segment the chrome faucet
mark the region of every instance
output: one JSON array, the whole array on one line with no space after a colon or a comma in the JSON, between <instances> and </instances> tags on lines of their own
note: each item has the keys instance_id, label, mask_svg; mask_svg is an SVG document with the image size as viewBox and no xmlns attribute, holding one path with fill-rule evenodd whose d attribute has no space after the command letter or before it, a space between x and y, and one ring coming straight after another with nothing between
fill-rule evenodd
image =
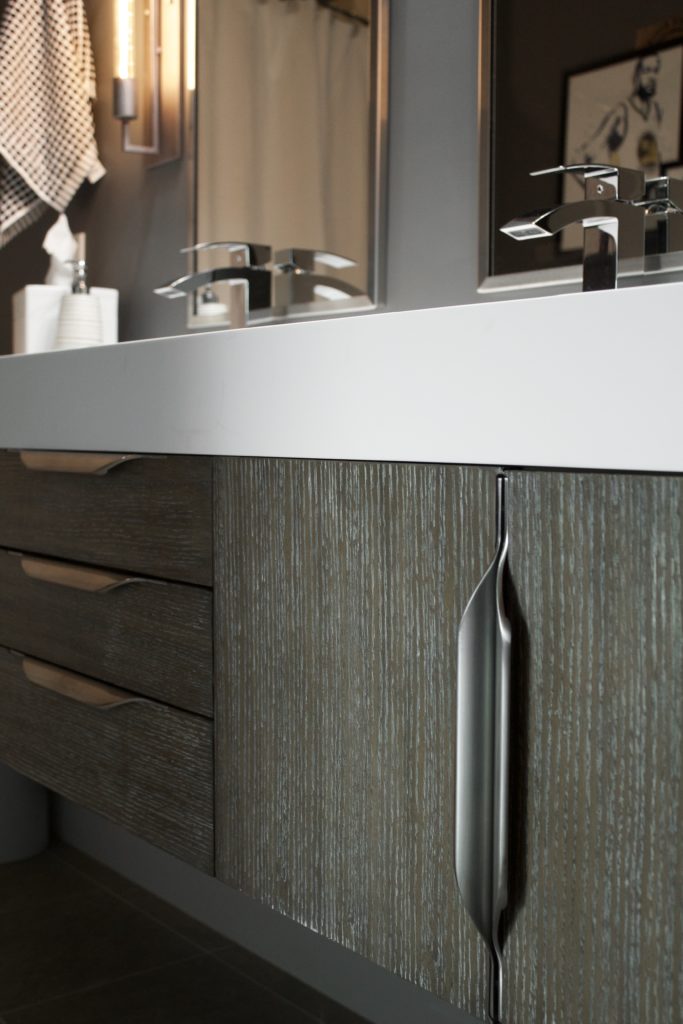
<instances>
[{"instance_id":1,"label":"chrome faucet","mask_svg":"<svg viewBox=\"0 0 683 1024\"><path fill-rule=\"evenodd\" d=\"M580 174L583 178L585 186L585 199L542 211L536 211L508 222L500 230L512 238L522 241L535 238L552 236L574 223L582 224L584 232L583 275L583 291L616 288L619 263L626 259L639 262L633 269L643 269L645 246L645 211L641 204L646 194L644 174L640 171L608 165L579 164L555 167L532 173L532 176L562 173Z\"/></svg>"},{"instance_id":2,"label":"chrome faucet","mask_svg":"<svg viewBox=\"0 0 683 1024\"><path fill-rule=\"evenodd\" d=\"M210 304L218 302L212 288L213 284L221 281L244 282L244 301L231 304L230 326L237 327L246 325L249 311L257 309L270 309L275 316L283 314L294 305L310 303L318 299L338 300L347 297L364 296L363 290L331 273L321 273L318 267L340 270L357 265L356 261L334 253L300 248L289 248L277 251L273 257L270 246L238 242L203 243L180 250L184 254L224 248L228 254L228 265L184 275L167 284L154 289L154 293L174 300L203 289L202 300ZM272 269L266 266L272 259Z\"/></svg>"},{"instance_id":3,"label":"chrome faucet","mask_svg":"<svg viewBox=\"0 0 683 1024\"><path fill-rule=\"evenodd\" d=\"M274 290L273 305L278 309L311 302L320 298L332 301L347 297L364 295L363 290L331 274L320 273L318 267L340 270L356 266L356 261L334 253L300 248L288 248L276 251L273 258L274 271L273 286Z\"/></svg>"},{"instance_id":4,"label":"chrome faucet","mask_svg":"<svg viewBox=\"0 0 683 1024\"><path fill-rule=\"evenodd\" d=\"M272 255L270 246L241 242L214 242L197 244L180 250L183 254L224 248L228 254L228 265L196 272L184 275L167 284L154 289L154 293L172 299L181 298L203 288L210 288L215 283L221 281L244 282L243 306L231 320L232 327L246 326L249 311L269 308L271 304L271 270L265 266L270 260Z\"/></svg>"},{"instance_id":5,"label":"chrome faucet","mask_svg":"<svg viewBox=\"0 0 683 1024\"><path fill-rule=\"evenodd\" d=\"M657 177L646 182L644 198L636 204L643 207L646 217L646 250L649 257L656 257L672 252L679 252L683 250L683 181L666 177Z\"/></svg>"}]
</instances>

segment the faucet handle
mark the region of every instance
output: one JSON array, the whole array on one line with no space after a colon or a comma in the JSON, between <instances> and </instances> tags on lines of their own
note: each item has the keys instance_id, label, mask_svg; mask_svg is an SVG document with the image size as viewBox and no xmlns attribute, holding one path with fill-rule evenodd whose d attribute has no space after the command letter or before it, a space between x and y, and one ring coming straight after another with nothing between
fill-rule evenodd
<instances>
[{"instance_id":1,"label":"faucet handle","mask_svg":"<svg viewBox=\"0 0 683 1024\"><path fill-rule=\"evenodd\" d=\"M612 199L633 202L643 199L645 192L645 177L643 171L606 164L570 164L553 167L531 172L531 176L539 176L564 173L582 175L584 179L586 199Z\"/></svg>"},{"instance_id":2,"label":"faucet handle","mask_svg":"<svg viewBox=\"0 0 683 1024\"><path fill-rule=\"evenodd\" d=\"M651 179L646 182L644 197L634 205L643 206L648 214L669 213L683 213L683 180L674 179L665 176Z\"/></svg>"},{"instance_id":3,"label":"faucet handle","mask_svg":"<svg viewBox=\"0 0 683 1024\"><path fill-rule=\"evenodd\" d=\"M325 251L294 247L276 250L273 258L275 267L283 272L302 273L314 272L316 263L332 269L345 269L357 265L357 261L335 253Z\"/></svg>"},{"instance_id":4,"label":"faucet handle","mask_svg":"<svg viewBox=\"0 0 683 1024\"><path fill-rule=\"evenodd\" d=\"M180 252L184 254L220 249L226 249L230 255L229 266L263 266L272 259L272 250L270 246L246 242L224 241L217 242L202 242L181 249Z\"/></svg>"}]
</instances>

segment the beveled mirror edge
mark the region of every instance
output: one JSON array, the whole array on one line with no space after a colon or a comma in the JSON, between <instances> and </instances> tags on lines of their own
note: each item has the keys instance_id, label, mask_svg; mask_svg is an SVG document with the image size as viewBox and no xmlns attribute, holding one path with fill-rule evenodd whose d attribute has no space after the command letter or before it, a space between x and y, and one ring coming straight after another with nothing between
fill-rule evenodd
<instances>
[{"instance_id":1,"label":"beveled mirror edge","mask_svg":"<svg viewBox=\"0 0 683 1024\"><path fill-rule=\"evenodd\" d=\"M493 130L491 104L492 85L491 78L493 63L492 57L493 43L493 0L479 0L478 45L477 119L479 164L478 173L479 193L478 197L479 229L478 251L479 255L478 291L482 290L483 285L489 280L490 262L491 182L491 139Z\"/></svg>"},{"instance_id":2,"label":"beveled mirror edge","mask_svg":"<svg viewBox=\"0 0 683 1024\"><path fill-rule=\"evenodd\" d=\"M386 258L388 197L387 193L388 175L389 79L390 25L390 0L373 0L373 10L371 44L371 64L370 71L372 87L369 152L370 156L370 230L368 252L368 296L374 309L386 303Z\"/></svg>"},{"instance_id":3,"label":"beveled mirror edge","mask_svg":"<svg viewBox=\"0 0 683 1024\"><path fill-rule=\"evenodd\" d=\"M323 311L319 308L308 311L298 307L295 313L284 318L266 314L252 313L248 324L255 325L321 318L361 315L381 308L386 302L386 252L388 221L388 193L389 74L390 52L390 0L372 0L370 77L371 81L371 100L369 124L370 142L369 191L368 282L367 301L354 307ZM191 91L184 85L184 130L187 176L187 247L193 246L197 240L197 208L196 195L198 179L196 146L197 90ZM193 331L216 330L215 326L202 324L194 313L194 296L189 296L186 305L186 328ZM197 255L189 252L186 273L196 271ZM196 17L197 0L185 0L186 11L192 6Z\"/></svg>"},{"instance_id":4,"label":"beveled mirror edge","mask_svg":"<svg viewBox=\"0 0 683 1024\"><path fill-rule=\"evenodd\" d=\"M495 125L495 113L493 107L495 53L495 0L479 0L478 73L477 115L478 119L479 188L478 293L483 295L509 292L536 293L543 289L568 292L580 289L583 276L581 263L508 274L492 274L491 219L491 202L493 178L491 163L493 149L492 142ZM632 285L653 283L652 279L664 278L683 272L683 252L645 258L645 270L629 270L627 266L620 276L626 279L625 284Z\"/></svg>"}]
</instances>

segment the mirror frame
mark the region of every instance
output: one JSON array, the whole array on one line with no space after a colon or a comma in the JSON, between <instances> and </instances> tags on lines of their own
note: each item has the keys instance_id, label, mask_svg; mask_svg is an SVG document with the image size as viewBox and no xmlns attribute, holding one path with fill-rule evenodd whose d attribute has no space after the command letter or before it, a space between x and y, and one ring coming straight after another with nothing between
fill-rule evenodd
<instances>
[{"instance_id":1,"label":"mirror frame","mask_svg":"<svg viewBox=\"0 0 683 1024\"><path fill-rule=\"evenodd\" d=\"M300 306L290 315L283 317L260 311L250 313L248 325L297 321L301 320L366 314L379 308L386 303L386 258L388 191L389 62L390 56L390 0L371 0L372 14L370 29L370 104L368 129L370 134L368 183L369 187L368 276L367 301L362 305L331 309L328 313L319 307L309 312ZM198 185L197 150L198 88L191 92L185 88L185 137L188 177L186 246L190 247L196 243L197 214L196 193ZM195 314L196 295L188 297L186 322L188 331L233 329L228 326L204 324ZM188 256L186 273L193 273L197 268L197 256L191 252ZM199 0L185 0L186 5L195 5L195 17L199 16L198 8Z\"/></svg>"},{"instance_id":2,"label":"mirror frame","mask_svg":"<svg viewBox=\"0 0 683 1024\"><path fill-rule=\"evenodd\" d=\"M493 172L491 164L493 148L492 141L495 128L494 94L495 56L495 4L504 0L479 0L478 73L478 143L479 165L479 229L478 294L533 291L548 289L574 291L581 288L583 271L581 263L564 266L504 274L493 274L491 263L492 202ZM659 278L683 272L683 251L646 257L644 271L641 265L631 269L626 265L620 270L619 279L623 284L632 285L653 283Z\"/></svg>"}]
</instances>

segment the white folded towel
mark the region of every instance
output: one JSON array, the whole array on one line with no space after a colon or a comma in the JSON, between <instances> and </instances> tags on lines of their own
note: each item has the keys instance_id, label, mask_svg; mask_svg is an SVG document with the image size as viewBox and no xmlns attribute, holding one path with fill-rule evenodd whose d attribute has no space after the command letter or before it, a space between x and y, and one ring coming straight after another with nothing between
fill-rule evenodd
<instances>
[{"instance_id":1,"label":"white folded towel","mask_svg":"<svg viewBox=\"0 0 683 1024\"><path fill-rule=\"evenodd\" d=\"M98 158L91 104L95 91L94 64L83 0L8 0L0 24L0 222L0 247L39 217L47 206L63 212L84 180L95 183L105 172Z\"/></svg>"}]
</instances>

